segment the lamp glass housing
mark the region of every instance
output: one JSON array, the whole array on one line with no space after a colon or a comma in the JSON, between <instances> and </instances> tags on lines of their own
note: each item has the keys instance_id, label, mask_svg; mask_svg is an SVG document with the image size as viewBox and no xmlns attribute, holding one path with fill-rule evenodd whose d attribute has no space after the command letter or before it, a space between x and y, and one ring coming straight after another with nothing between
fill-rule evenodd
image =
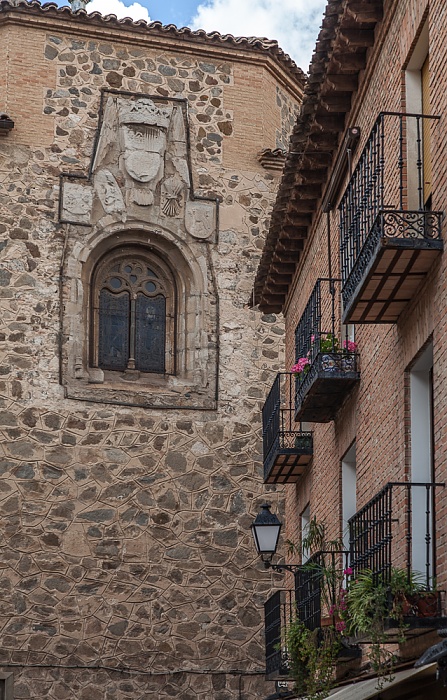
<instances>
[{"instance_id":1,"label":"lamp glass housing","mask_svg":"<svg viewBox=\"0 0 447 700\"><path fill-rule=\"evenodd\" d=\"M276 551L282 524L279 520L276 515L270 512L270 505L265 504L261 507L261 511L257 516L251 526L256 548L259 555L272 557Z\"/></svg>"}]
</instances>

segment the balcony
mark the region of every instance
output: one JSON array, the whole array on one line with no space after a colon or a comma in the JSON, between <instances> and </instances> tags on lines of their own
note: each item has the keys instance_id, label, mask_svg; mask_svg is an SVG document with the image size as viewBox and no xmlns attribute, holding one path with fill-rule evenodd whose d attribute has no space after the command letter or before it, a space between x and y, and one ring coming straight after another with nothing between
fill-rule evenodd
<instances>
[{"instance_id":1,"label":"balcony","mask_svg":"<svg viewBox=\"0 0 447 700\"><path fill-rule=\"evenodd\" d=\"M442 253L441 226L442 212L430 210L431 188L430 129L437 124L439 117L393 113L381 113L374 126L340 204L340 244L343 290L343 323L395 323L407 304L412 300L434 261Z\"/></svg>"},{"instance_id":2,"label":"balcony","mask_svg":"<svg viewBox=\"0 0 447 700\"><path fill-rule=\"evenodd\" d=\"M313 452L313 436L312 432L301 430L300 424L295 423L293 403L294 385L294 375L290 373L278 373L262 409L263 435L264 483L295 483L305 471L312 458Z\"/></svg>"},{"instance_id":3,"label":"balcony","mask_svg":"<svg viewBox=\"0 0 447 700\"><path fill-rule=\"evenodd\" d=\"M294 567L294 590L280 590L273 594L265 604L266 675L271 680L290 675L291 661L286 639L289 626L297 619L311 632L315 632L319 643L323 641L324 630L335 623L335 618L328 616L328 607L334 604L337 596L335 572L346 566L346 552L316 552L305 564ZM340 636L336 662L347 662L359 657L360 653L358 648L349 644Z\"/></svg>"},{"instance_id":4,"label":"balcony","mask_svg":"<svg viewBox=\"0 0 447 700\"><path fill-rule=\"evenodd\" d=\"M365 572L371 577L374 587L382 586L388 589L386 604L389 614L385 621L385 631L389 642L399 641L403 633L406 638L420 635L432 630L447 626L447 619L444 615L443 592L435 590L434 583L436 578L435 491L444 484L426 483L389 483L355 515L349 520L350 546L350 566L352 570L352 581ZM395 619L396 599L392 592L393 578L400 577L405 587L411 587L416 580L418 592L400 598L399 605L401 616L400 622ZM368 642L367 638L358 641Z\"/></svg>"},{"instance_id":5,"label":"balcony","mask_svg":"<svg viewBox=\"0 0 447 700\"><path fill-rule=\"evenodd\" d=\"M359 367L359 357L355 350L356 346L346 335L342 341L342 328L339 318L340 280L322 278L317 281L295 332L296 360L298 367L301 363L302 370L296 373L295 400L295 419L308 422L325 423L334 419L345 398L354 387L360 378Z\"/></svg>"}]
</instances>

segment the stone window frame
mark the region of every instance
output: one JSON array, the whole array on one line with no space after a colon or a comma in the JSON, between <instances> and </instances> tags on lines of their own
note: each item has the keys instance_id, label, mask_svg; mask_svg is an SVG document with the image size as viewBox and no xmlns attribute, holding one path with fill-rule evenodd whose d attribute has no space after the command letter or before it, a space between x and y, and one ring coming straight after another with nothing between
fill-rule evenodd
<instances>
[{"instance_id":1,"label":"stone window frame","mask_svg":"<svg viewBox=\"0 0 447 700\"><path fill-rule=\"evenodd\" d=\"M115 275L112 268L119 264L137 264L155 270L157 289L152 293L147 293L149 297L162 295L165 299L166 304L165 313L165 333L164 372L153 372L153 374L177 374L176 349L177 307L177 291L174 277L170 268L166 261L150 252L147 248L140 246L131 246L123 245L109 251L97 262L92 274L90 304L89 337L89 366L96 368L100 367L99 358L99 319L100 315L99 298L101 290L108 287L103 282L107 277ZM128 366L124 372L127 380L137 380L146 374L135 366L135 357L137 353L138 338L135 338L135 351L129 359ZM116 372L123 374L121 370L102 369L104 373L112 382ZM125 289L133 296L131 284Z\"/></svg>"},{"instance_id":2,"label":"stone window frame","mask_svg":"<svg viewBox=\"0 0 447 700\"><path fill-rule=\"evenodd\" d=\"M61 286L62 309L60 354L61 380L66 398L85 401L151 408L168 408L216 410L218 390L217 378L218 360L218 299L212 264L184 241L179 242L169 231L141 222L127 225L115 224L85 236L85 228L65 223L67 239ZM144 251L151 260L157 260L172 272L176 293L175 316L175 372L171 374L141 373L124 377L116 377L117 372L104 372L91 362L91 301L95 267L98 262L119 249ZM203 242L194 242L194 247L198 244L206 251Z\"/></svg>"},{"instance_id":3,"label":"stone window frame","mask_svg":"<svg viewBox=\"0 0 447 700\"><path fill-rule=\"evenodd\" d=\"M6 672L0 671L0 697L4 700L13 700L14 696L14 690L13 686L14 682L14 677L12 672Z\"/></svg>"}]
</instances>

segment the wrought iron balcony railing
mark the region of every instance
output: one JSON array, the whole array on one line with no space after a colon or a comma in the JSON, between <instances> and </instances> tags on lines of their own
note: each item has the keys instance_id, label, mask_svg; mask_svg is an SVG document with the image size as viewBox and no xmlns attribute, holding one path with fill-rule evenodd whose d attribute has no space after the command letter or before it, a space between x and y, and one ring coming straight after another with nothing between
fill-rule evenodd
<instances>
[{"instance_id":1,"label":"wrought iron balcony railing","mask_svg":"<svg viewBox=\"0 0 447 700\"><path fill-rule=\"evenodd\" d=\"M444 484L430 483L390 482L359 511L349 521L350 553L349 559L353 580L361 572L371 572L374 584L390 585L394 569L405 573L408 584L412 582L416 574L419 585L426 592L434 591L436 578L436 531L435 490ZM424 628L445 625L447 620L441 617L441 594L437 592L436 603L430 614L419 618L413 615L413 619L404 620L411 627ZM434 624L433 618L439 618L439 624Z\"/></svg>"},{"instance_id":2,"label":"wrought iron balcony railing","mask_svg":"<svg viewBox=\"0 0 447 700\"><path fill-rule=\"evenodd\" d=\"M295 422L294 399L294 375L290 373L278 373L262 409L263 433L264 483L295 483L303 473L312 458L313 450L313 432L302 430L300 424Z\"/></svg>"},{"instance_id":3,"label":"wrought iron balcony railing","mask_svg":"<svg viewBox=\"0 0 447 700\"><path fill-rule=\"evenodd\" d=\"M441 238L441 212L430 210L431 173L430 152L430 127L440 119L434 116L383 112L379 116L372 130L340 204L340 246L343 289L343 321L348 323L369 323L394 322L415 294L419 285L443 246Z\"/></svg>"},{"instance_id":4,"label":"wrought iron balcony railing","mask_svg":"<svg viewBox=\"0 0 447 700\"><path fill-rule=\"evenodd\" d=\"M336 602L338 593L337 583L340 577L340 573L347 564L348 552L338 551L319 551L312 555L305 564L294 567L294 590L281 590L272 595L265 604L266 673L271 678L289 675L289 651L287 647L287 629L297 619L311 632L319 630L318 635L322 639L322 623L328 620L334 625L336 620L331 611ZM354 658L358 655L358 650L341 643L338 660L342 661Z\"/></svg>"},{"instance_id":5,"label":"wrought iron balcony railing","mask_svg":"<svg viewBox=\"0 0 447 700\"><path fill-rule=\"evenodd\" d=\"M336 602L338 592L337 587L337 582L340 573L347 565L347 552L335 550L328 551L317 551L302 565L297 567L295 575L296 601L297 617L310 631L320 628L322 623L322 617L331 617L333 608Z\"/></svg>"},{"instance_id":6,"label":"wrought iron balcony railing","mask_svg":"<svg viewBox=\"0 0 447 700\"><path fill-rule=\"evenodd\" d=\"M265 635L266 665L266 673L269 678L288 675L289 670L288 655L286 644L286 632L287 628L295 618L295 591L291 590L278 590L264 603Z\"/></svg>"},{"instance_id":7,"label":"wrought iron balcony railing","mask_svg":"<svg viewBox=\"0 0 447 700\"><path fill-rule=\"evenodd\" d=\"M323 423L333 420L344 399L359 379L359 358L356 352L356 344L349 339L346 328L342 338L342 328L339 316L340 304L340 279L319 278L316 283L295 332L296 366L300 370L296 375L295 418L304 421Z\"/></svg>"}]
</instances>

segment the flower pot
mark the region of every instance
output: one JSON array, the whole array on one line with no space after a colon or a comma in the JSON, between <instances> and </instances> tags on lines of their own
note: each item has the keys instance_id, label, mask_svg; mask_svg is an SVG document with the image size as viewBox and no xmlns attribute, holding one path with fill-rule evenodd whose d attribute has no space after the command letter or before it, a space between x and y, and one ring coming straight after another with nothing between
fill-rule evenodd
<instances>
[{"instance_id":1,"label":"flower pot","mask_svg":"<svg viewBox=\"0 0 447 700\"><path fill-rule=\"evenodd\" d=\"M327 627L332 627L336 628L337 624L340 623L341 619L339 615L335 614L336 615L321 617L320 623L320 627L322 628Z\"/></svg>"},{"instance_id":2,"label":"flower pot","mask_svg":"<svg viewBox=\"0 0 447 700\"><path fill-rule=\"evenodd\" d=\"M435 592L422 592L414 595L417 611L417 616L422 618L431 617L439 617L439 603L438 594Z\"/></svg>"}]
</instances>

